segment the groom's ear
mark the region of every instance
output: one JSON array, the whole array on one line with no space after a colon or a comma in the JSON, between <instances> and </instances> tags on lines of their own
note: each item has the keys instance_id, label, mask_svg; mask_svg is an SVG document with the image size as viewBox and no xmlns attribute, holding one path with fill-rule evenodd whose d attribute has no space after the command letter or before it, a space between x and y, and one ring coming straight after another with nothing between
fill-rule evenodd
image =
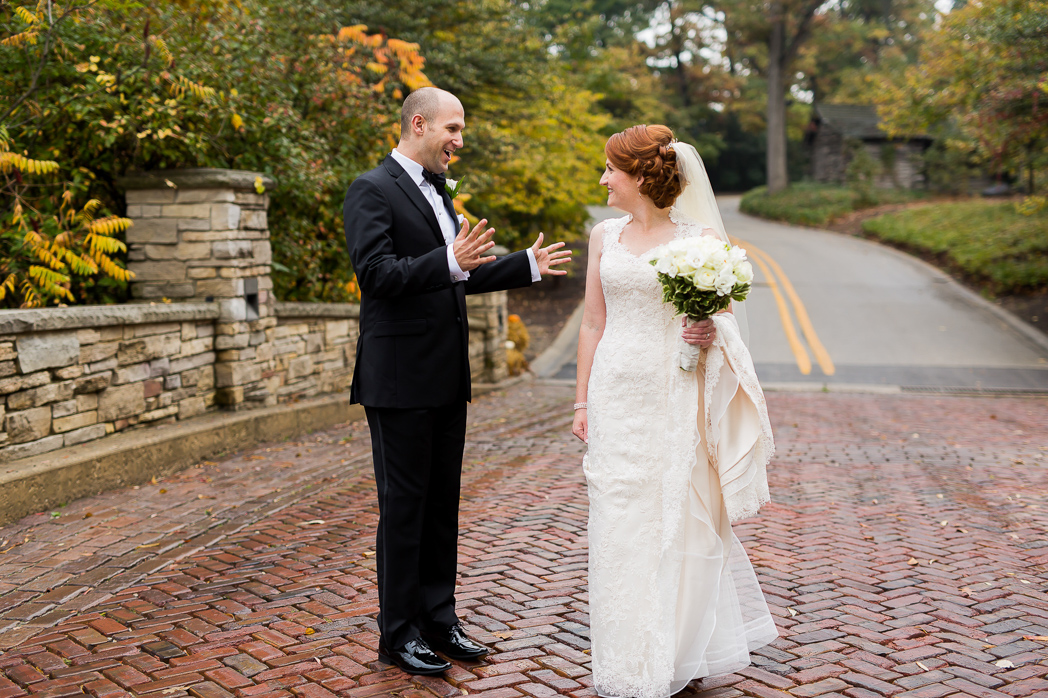
<instances>
[{"instance_id":1,"label":"groom's ear","mask_svg":"<svg viewBox=\"0 0 1048 698\"><path fill-rule=\"evenodd\" d=\"M415 135L423 135L425 130L426 122L425 118L420 114L414 114L411 120L411 124L412 130Z\"/></svg>"}]
</instances>

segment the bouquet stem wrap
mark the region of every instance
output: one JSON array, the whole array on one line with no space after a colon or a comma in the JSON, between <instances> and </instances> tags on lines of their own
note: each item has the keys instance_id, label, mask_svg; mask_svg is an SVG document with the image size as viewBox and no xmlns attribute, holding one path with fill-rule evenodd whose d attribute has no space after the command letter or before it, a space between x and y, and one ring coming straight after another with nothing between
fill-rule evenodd
<instances>
[{"instance_id":1,"label":"bouquet stem wrap","mask_svg":"<svg viewBox=\"0 0 1048 698\"><path fill-rule=\"evenodd\" d=\"M678 364L681 369L687 371L692 372L696 370L701 352L701 347L697 345L693 345L684 341L683 337L678 337L680 348L678 354ZM687 323L689 328L701 320L689 316Z\"/></svg>"}]
</instances>

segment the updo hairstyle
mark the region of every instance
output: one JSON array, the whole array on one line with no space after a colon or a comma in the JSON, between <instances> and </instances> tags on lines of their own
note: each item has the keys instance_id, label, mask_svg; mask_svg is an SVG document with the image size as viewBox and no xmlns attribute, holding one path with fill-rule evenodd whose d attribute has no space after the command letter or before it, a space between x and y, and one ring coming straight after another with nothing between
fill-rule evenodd
<instances>
[{"instance_id":1,"label":"updo hairstyle","mask_svg":"<svg viewBox=\"0 0 1048 698\"><path fill-rule=\"evenodd\" d=\"M606 159L616 168L632 176L644 176L639 189L641 194L651 199L655 206L661 209L671 206L682 191L682 184L677 168L676 152L668 146L675 140L671 129L662 125L637 125L611 136L605 147Z\"/></svg>"}]
</instances>

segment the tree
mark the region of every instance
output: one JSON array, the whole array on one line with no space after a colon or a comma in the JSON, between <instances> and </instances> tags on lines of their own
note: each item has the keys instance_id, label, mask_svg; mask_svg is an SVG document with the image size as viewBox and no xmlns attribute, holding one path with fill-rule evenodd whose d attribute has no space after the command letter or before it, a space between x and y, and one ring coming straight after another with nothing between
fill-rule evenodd
<instances>
[{"instance_id":1,"label":"tree","mask_svg":"<svg viewBox=\"0 0 1048 698\"><path fill-rule=\"evenodd\" d=\"M587 216L585 205L600 200L599 177L603 162L604 130L610 122L600 106L601 95L588 89L583 76L550 50L553 36L538 27L523 7L508 0L491 0L481 3L459 0L437 5L417 0L391 0L382 4L362 1L347 3L342 16L346 22L361 22L416 42L427 57L426 73L434 84L459 96L466 112L465 148L460 151L462 160L451 165L452 177L465 177L465 191L471 195L469 210L490 220L497 231L498 241L514 249L529 244L538 230L562 240L580 236Z\"/></svg>"},{"instance_id":2,"label":"tree","mask_svg":"<svg viewBox=\"0 0 1048 698\"><path fill-rule=\"evenodd\" d=\"M946 144L956 150L972 152L995 171L1018 175L1025 170L1027 186L1032 194L1037 188L1036 172L1048 166L1048 111L1045 107L1048 91L1048 0L979 0L945 16L939 26L928 31L917 62L900 71L882 73L877 80L879 112L890 134L939 132L957 134Z\"/></svg>"},{"instance_id":3,"label":"tree","mask_svg":"<svg viewBox=\"0 0 1048 698\"><path fill-rule=\"evenodd\" d=\"M0 235L15 235L18 225L63 219L72 205L61 196L63 189L119 214L126 209L117 178L133 170L204 166L254 169L275 176L270 221L277 295L287 300L353 300L353 274L342 237L339 202L350 178L371 167L396 138L400 100L405 91L427 83L418 46L354 26L340 27L332 10L320 0L307 0L291 5L273 0L183 0L145 5L121 0L72 0L59 11L46 2L0 7L0 123L18 149L53 159L62 166L54 181L36 180L30 196L10 188L0 191ZM122 299L119 283L80 284L75 274L67 287L78 302L113 302ZM21 245L26 254L39 256L35 246ZM25 167L15 167L13 178L25 173ZM64 238L55 230L49 244Z\"/></svg>"},{"instance_id":4,"label":"tree","mask_svg":"<svg viewBox=\"0 0 1048 698\"><path fill-rule=\"evenodd\" d=\"M824 0L773 0L768 14L767 61L765 72L767 83L767 183L769 194L784 190L789 184L787 170L786 97L788 86L787 74L797 57L801 47L810 37L816 18L816 13Z\"/></svg>"}]
</instances>

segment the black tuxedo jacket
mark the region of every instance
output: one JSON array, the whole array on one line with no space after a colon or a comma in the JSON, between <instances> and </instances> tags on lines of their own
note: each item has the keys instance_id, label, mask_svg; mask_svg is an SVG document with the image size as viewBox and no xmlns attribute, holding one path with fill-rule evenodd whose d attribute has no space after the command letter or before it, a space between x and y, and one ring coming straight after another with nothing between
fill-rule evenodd
<instances>
[{"instance_id":1,"label":"black tuxedo jacket","mask_svg":"<svg viewBox=\"0 0 1048 698\"><path fill-rule=\"evenodd\" d=\"M517 252L472 270L468 281L453 283L448 266L446 244L432 208L416 184L395 159L388 155L382 164L357 178L349 187L343 206L346 241L361 292L360 328L350 400L369 407L392 408L431 408L471 400L467 318L465 295L521 287L531 285L531 272L526 252ZM452 220L457 220L449 195L441 193Z\"/></svg>"}]
</instances>

